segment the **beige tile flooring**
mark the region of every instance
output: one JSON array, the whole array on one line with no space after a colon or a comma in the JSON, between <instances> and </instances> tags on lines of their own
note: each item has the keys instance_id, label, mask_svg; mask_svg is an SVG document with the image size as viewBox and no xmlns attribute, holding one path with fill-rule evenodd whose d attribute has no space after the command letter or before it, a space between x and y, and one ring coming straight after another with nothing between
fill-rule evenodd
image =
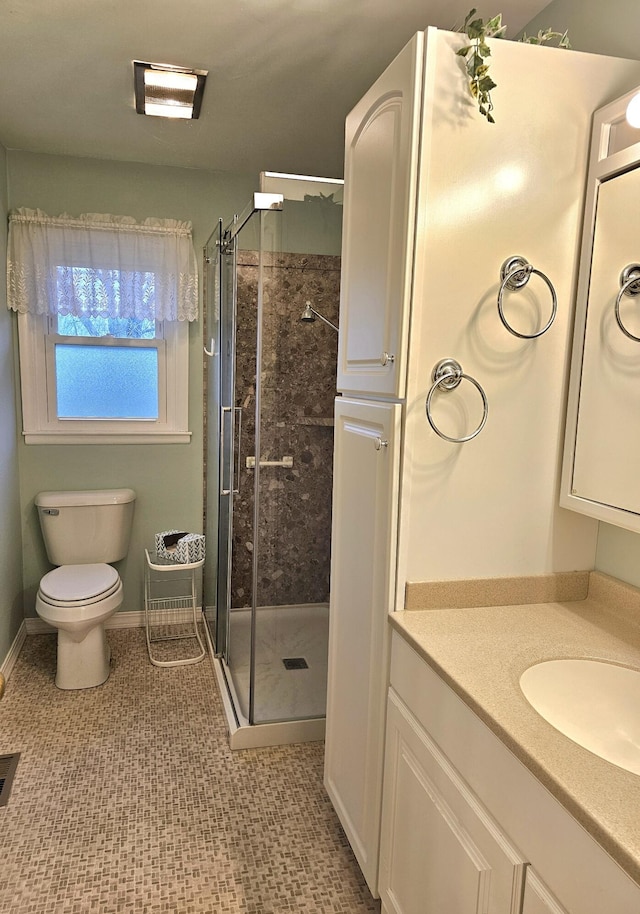
<instances>
[{"instance_id":1,"label":"beige tile flooring","mask_svg":"<svg viewBox=\"0 0 640 914\"><path fill-rule=\"evenodd\" d=\"M288 914L355 914L379 911L379 903L372 900L322 785L322 743L232 752L228 749L221 707L210 662L180 668L160 669L149 664L142 629L108 631L113 656L111 677L102 687L67 693L54 688L55 635L28 636L0 706L0 753L22 752L8 807L0 808L0 911L4 914L117 914L124 912L159 914Z\"/></svg>"}]
</instances>

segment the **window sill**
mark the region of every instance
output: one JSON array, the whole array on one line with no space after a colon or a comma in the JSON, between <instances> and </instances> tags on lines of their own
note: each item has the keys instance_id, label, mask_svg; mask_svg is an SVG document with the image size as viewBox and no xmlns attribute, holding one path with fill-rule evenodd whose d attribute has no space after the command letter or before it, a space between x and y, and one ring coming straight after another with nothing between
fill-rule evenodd
<instances>
[{"instance_id":1,"label":"window sill","mask_svg":"<svg viewBox=\"0 0 640 914\"><path fill-rule=\"evenodd\" d=\"M122 444L143 444L147 445L164 444L188 444L191 440L192 433L187 431L183 432L173 432L123 433L90 434L86 433L67 433L38 431L40 432L23 432L24 443L28 445L99 445Z\"/></svg>"}]
</instances>

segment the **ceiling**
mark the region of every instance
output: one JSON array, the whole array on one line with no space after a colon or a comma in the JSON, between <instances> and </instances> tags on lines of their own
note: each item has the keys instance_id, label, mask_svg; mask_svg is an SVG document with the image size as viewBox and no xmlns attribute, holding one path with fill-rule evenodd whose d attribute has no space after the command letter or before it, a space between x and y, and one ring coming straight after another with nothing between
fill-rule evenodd
<instances>
[{"instance_id":1,"label":"ceiling","mask_svg":"<svg viewBox=\"0 0 640 914\"><path fill-rule=\"evenodd\" d=\"M462 22L473 0L188 0L2 0L0 10L0 84L3 88L0 110L0 142L7 148L66 155L172 165L254 174L266 170L337 177L342 176L344 116L415 32L431 25L451 29ZM199 121L172 121L136 115L133 100L133 59L209 70L209 75ZM485 19L501 11L510 36L515 34L548 4L545 0L504 0L496 7L478 9Z\"/></svg>"}]
</instances>

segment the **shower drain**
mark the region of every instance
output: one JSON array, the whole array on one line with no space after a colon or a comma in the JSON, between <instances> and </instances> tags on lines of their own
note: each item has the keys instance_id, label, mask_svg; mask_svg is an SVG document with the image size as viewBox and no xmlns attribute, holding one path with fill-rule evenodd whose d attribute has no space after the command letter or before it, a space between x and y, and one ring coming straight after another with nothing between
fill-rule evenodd
<instances>
[{"instance_id":1,"label":"shower drain","mask_svg":"<svg viewBox=\"0 0 640 914\"><path fill-rule=\"evenodd\" d=\"M284 658L282 662L287 670L308 669L308 664L304 657L298 657L296 658Z\"/></svg>"},{"instance_id":2,"label":"shower drain","mask_svg":"<svg viewBox=\"0 0 640 914\"><path fill-rule=\"evenodd\" d=\"M4 755L0 756L0 807L7 805L13 780L20 756L20 752L9 755Z\"/></svg>"}]
</instances>

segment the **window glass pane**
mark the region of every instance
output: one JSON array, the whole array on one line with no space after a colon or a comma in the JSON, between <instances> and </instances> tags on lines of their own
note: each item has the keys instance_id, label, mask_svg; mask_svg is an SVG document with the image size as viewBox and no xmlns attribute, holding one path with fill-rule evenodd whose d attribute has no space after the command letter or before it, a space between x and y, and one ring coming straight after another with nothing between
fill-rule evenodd
<instances>
[{"instance_id":1,"label":"window glass pane","mask_svg":"<svg viewBox=\"0 0 640 914\"><path fill-rule=\"evenodd\" d=\"M154 320L129 318L113 318L67 315L57 315L57 334L71 336L84 336L97 337L110 336L118 338L135 339L154 339L156 335L156 324Z\"/></svg>"},{"instance_id":2,"label":"window glass pane","mask_svg":"<svg viewBox=\"0 0 640 914\"><path fill-rule=\"evenodd\" d=\"M114 346L55 344L55 355L57 399L57 413L59 418L148 419L158 419L158 353L156 348L145 348Z\"/></svg>"}]
</instances>

